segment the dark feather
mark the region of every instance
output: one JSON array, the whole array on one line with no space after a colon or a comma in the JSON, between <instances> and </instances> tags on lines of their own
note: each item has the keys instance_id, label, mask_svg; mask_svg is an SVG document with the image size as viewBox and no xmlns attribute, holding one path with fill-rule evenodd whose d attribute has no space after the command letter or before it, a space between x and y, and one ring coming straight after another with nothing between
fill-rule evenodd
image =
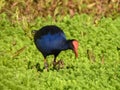
<instances>
[{"instance_id":1,"label":"dark feather","mask_svg":"<svg viewBox=\"0 0 120 90\"><path fill-rule=\"evenodd\" d=\"M34 39L35 44L37 48L43 55L45 59L46 59L47 56L52 54L53 56L54 54L54 61L56 64L56 58L61 51L69 49L73 50L77 57L77 53L75 47L76 45L74 44L73 46L73 41L74 41L78 42L75 40L66 40L66 38L64 32L58 27L54 25L48 25L50 26L45 26L38 30L39 31L33 31L35 32ZM47 61L45 60L44 60L45 63Z\"/></svg>"},{"instance_id":2,"label":"dark feather","mask_svg":"<svg viewBox=\"0 0 120 90\"><path fill-rule=\"evenodd\" d=\"M49 26L45 26L40 29L39 30L35 32L34 40L38 39L39 37L39 39L43 36L48 34L48 33L52 35L56 33L62 33L64 36L64 32L58 27L54 25L47 25Z\"/></svg>"},{"instance_id":3,"label":"dark feather","mask_svg":"<svg viewBox=\"0 0 120 90\"><path fill-rule=\"evenodd\" d=\"M66 38L64 33L59 27L51 25L52 26L46 26L42 28L36 32L34 37L34 41L38 49L38 51L39 49L45 58L47 55L54 54L56 57L60 52L60 51L64 50L69 49L69 46L68 46Z\"/></svg>"}]
</instances>

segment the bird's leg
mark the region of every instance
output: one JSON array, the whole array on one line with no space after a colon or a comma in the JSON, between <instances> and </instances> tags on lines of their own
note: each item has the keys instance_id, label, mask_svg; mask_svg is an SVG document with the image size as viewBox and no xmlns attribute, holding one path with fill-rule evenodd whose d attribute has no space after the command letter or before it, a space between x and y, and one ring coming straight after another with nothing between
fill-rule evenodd
<instances>
[{"instance_id":1,"label":"bird's leg","mask_svg":"<svg viewBox=\"0 0 120 90\"><path fill-rule=\"evenodd\" d=\"M44 66L47 71L48 71L48 64L46 58L44 60Z\"/></svg>"},{"instance_id":2,"label":"bird's leg","mask_svg":"<svg viewBox=\"0 0 120 90\"><path fill-rule=\"evenodd\" d=\"M55 56L53 63L53 68L55 68L56 64L56 58Z\"/></svg>"},{"instance_id":3,"label":"bird's leg","mask_svg":"<svg viewBox=\"0 0 120 90\"><path fill-rule=\"evenodd\" d=\"M56 62L56 57L53 62L53 68L58 69L65 67L64 66L64 62L61 60L60 60Z\"/></svg>"}]
</instances>

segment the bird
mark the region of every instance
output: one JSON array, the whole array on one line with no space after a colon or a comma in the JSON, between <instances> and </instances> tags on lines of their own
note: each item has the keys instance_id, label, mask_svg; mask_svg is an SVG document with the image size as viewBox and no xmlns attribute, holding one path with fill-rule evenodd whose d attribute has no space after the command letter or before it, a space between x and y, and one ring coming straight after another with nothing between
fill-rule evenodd
<instances>
[{"instance_id":1,"label":"bird","mask_svg":"<svg viewBox=\"0 0 120 90\"><path fill-rule=\"evenodd\" d=\"M76 39L72 39L68 40L70 39L67 40L65 35L62 29L59 27L55 25L45 25L47 26L43 26L41 29L37 30L33 30L34 34L34 42L36 47L42 54L44 58L44 66L46 70L48 70L48 66L47 59L46 61L47 56L52 55L54 55L53 66L54 67L55 67L57 63L56 60L57 57L61 51L68 50L68 49L73 51L75 55L76 59L78 56L78 41Z\"/></svg>"}]
</instances>

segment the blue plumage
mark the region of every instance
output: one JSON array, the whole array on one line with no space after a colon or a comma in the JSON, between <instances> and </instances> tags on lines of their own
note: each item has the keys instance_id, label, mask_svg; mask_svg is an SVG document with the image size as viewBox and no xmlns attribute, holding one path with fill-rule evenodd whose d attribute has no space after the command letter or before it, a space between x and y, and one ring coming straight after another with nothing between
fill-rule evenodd
<instances>
[{"instance_id":1,"label":"blue plumage","mask_svg":"<svg viewBox=\"0 0 120 90\"><path fill-rule=\"evenodd\" d=\"M40 51L43 52L44 56L52 54L52 51L56 50L60 50L59 51L68 49L68 45L66 43L66 39L64 34L62 33L57 33L53 35L49 33L48 34L43 36L39 39L36 40L36 43Z\"/></svg>"},{"instance_id":2,"label":"blue plumage","mask_svg":"<svg viewBox=\"0 0 120 90\"><path fill-rule=\"evenodd\" d=\"M74 50L74 46L72 42L77 40L66 40L66 38L64 32L58 27L54 25L48 25L50 26L46 26L35 32L34 39L35 44L38 49L43 55L45 60L43 61L46 63L46 57L49 55L53 54L54 56L54 63L56 63L56 58L58 55L62 50L66 50L69 49ZM45 67L47 67L47 66L45 63Z\"/></svg>"}]
</instances>

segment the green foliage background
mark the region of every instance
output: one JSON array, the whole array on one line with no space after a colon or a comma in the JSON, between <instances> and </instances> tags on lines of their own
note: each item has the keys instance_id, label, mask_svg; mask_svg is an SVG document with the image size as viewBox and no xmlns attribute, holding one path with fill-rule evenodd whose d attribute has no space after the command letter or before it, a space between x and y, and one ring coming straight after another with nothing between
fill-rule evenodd
<instances>
[{"instance_id":1,"label":"green foliage background","mask_svg":"<svg viewBox=\"0 0 120 90\"><path fill-rule=\"evenodd\" d=\"M120 90L120 27L119 4L119 0L107 0L103 3L102 0L94 0L96 1L90 0L65 0L65 3L61 0L57 0L50 3L50 0L47 1L43 0L1 0L0 3L0 90L102 90L100 89L107 90ZM66 35L67 39L77 39L79 42L79 55L78 59L75 59L74 54L70 51L61 52L57 59L59 60L62 59L65 64L63 69L57 70L53 69L52 66L49 67L49 72L43 71L43 57L39 51L36 48L33 41L33 37L30 31L38 29L45 25L49 25L52 24L56 25L63 29ZM50 66L53 60L53 56L49 56L47 59ZM55 9L52 12L51 9ZM64 5L64 9L62 8ZM98 8L101 7L102 9Z\"/></svg>"},{"instance_id":2,"label":"green foliage background","mask_svg":"<svg viewBox=\"0 0 120 90\"><path fill-rule=\"evenodd\" d=\"M49 72L42 71L43 65L43 58L41 54L37 50L29 34L32 31L26 31L27 33L26 34L20 24L15 26L10 23L5 14L0 14L2 19L0 23L0 44L1 42L0 49L0 86L1 90L5 90L9 89L16 90L27 90L25 89L32 90L69 90L67 89L76 90L83 90L83 89L87 90L91 89L92 90L102 90L100 89L109 90L119 90L120 88L120 51L116 48L120 46L120 30L119 32L120 26L120 17L119 17L114 20L110 18L102 18L96 27L94 23L93 25L93 18L89 16L85 15L77 15L72 18L72 19L68 16L64 17L63 21L61 22L54 22L51 17L48 17L46 23L46 19L39 18L37 19L32 23L29 26L31 30L38 29L44 25L53 24L57 25L63 29L68 39L73 38L78 39L79 43L79 58L77 59L76 60L72 52L73 51L67 51L63 52L59 55L58 60L60 59L64 60L65 64L64 68L59 70L54 70L51 66ZM49 64L52 62L53 58L52 56L47 57Z\"/></svg>"}]
</instances>

